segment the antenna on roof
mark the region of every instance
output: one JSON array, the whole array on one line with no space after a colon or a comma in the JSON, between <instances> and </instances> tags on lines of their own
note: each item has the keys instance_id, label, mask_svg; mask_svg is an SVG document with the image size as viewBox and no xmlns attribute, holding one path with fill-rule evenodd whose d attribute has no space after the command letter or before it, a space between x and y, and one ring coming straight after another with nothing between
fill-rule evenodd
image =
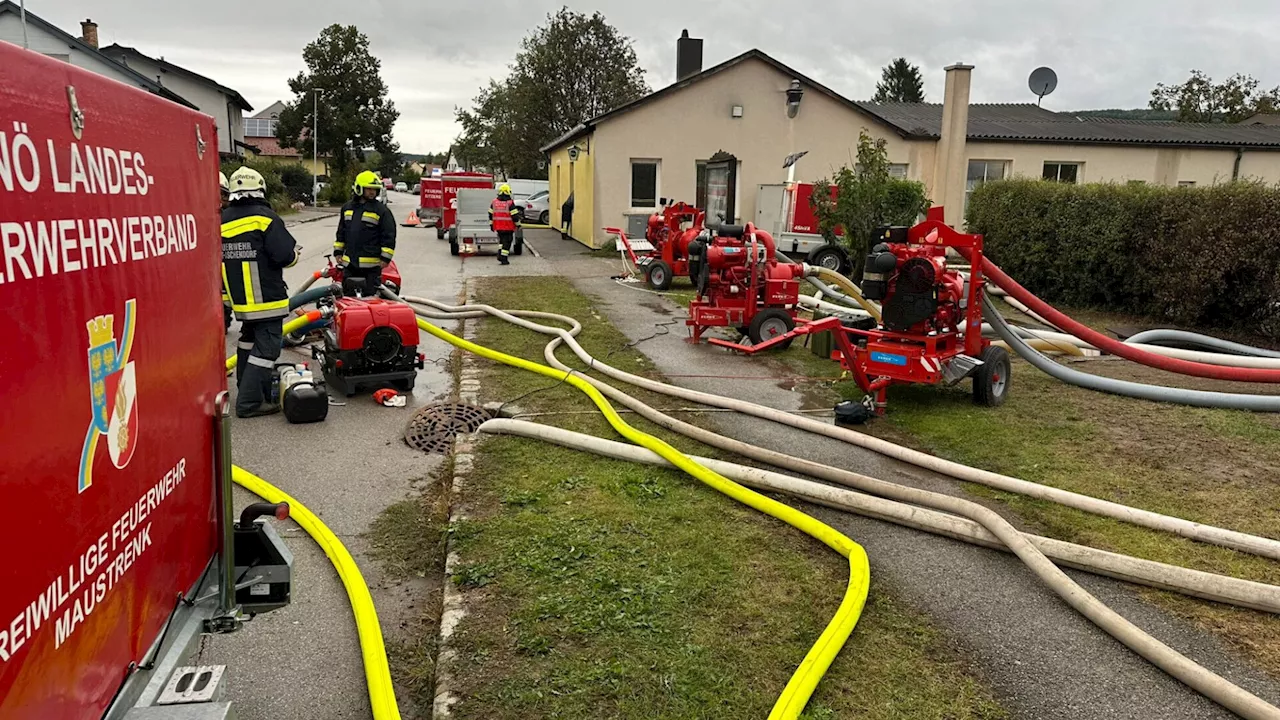
<instances>
[{"instance_id":1,"label":"antenna on roof","mask_svg":"<svg viewBox=\"0 0 1280 720\"><path fill-rule=\"evenodd\" d=\"M1031 72L1028 83L1031 92L1038 97L1037 106L1039 106L1043 98L1054 91L1057 85L1057 77L1055 72L1049 67L1040 67Z\"/></svg>"}]
</instances>

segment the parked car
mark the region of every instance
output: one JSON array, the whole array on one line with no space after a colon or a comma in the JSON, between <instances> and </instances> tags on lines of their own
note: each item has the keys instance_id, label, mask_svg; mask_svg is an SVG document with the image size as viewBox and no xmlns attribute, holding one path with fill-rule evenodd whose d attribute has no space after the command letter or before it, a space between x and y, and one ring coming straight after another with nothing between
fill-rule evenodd
<instances>
[{"instance_id":1,"label":"parked car","mask_svg":"<svg viewBox=\"0 0 1280 720\"><path fill-rule=\"evenodd\" d=\"M534 193L524 201L522 213L525 220L531 222L536 222L543 225L549 225L549 192L545 190Z\"/></svg>"},{"instance_id":2,"label":"parked car","mask_svg":"<svg viewBox=\"0 0 1280 720\"><path fill-rule=\"evenodd\" d=\"M383 178L382 182L385 188L389 190L394 187L394 181L390 178Z\"/></svg>"},{"instance_id":3,"label":"parked car","mask_svg":"<svg viewBox=\"0 0 1280 720\"><path fill-rule=\"evenodd\" d=\"M408 192L408 187L406 183L401 181L396 183L394 189L399 192Z\"/></svg>"},{"instance_id":4,"label":"parked car","mask_svg":"<svg viewBox=\"0 0 1280 720\"><path fill-rule=\"evenodd\" d=\"M414 183L414 185L410 188L409 192L415 195L420 195L421 191L421 181Z\"/></svg>"}]
</instances>

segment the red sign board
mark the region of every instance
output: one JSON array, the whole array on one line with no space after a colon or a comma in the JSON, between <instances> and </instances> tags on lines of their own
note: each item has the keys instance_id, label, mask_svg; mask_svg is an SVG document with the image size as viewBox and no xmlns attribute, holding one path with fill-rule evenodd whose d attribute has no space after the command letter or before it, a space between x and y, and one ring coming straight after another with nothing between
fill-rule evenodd
<instances>
[{"instance_id":1,"label":"red sign board","mask_svg":"<svg viewBox=\"0 0 1280 720\"><path fill-rule=\"evenodd\" d=\"M442 175L443 187L442 201L443 205L443 228L450 228L456 223L456 197L459 189L466 188L493 189L493 176L487 174L462 172Z\"/></svg>"},{"instance_id":2,"label":"red sign board","mask_svg":"<svg viewBox=\"0 0 1280 720\"><path fill-rule=\"evenodd\" d=\"M423 177L421 181L420 202L420 208L439 210L443 208L443 180L438 177Z\"/></svg>"},{"instance_id":3,"label":"red sign board","mask_svg":"<svg viewBox=\"0 0 1280 720\"><path fill-rule=\"evenodd\" d=\"M213 118L68 64L0 41L0 304L0 399L0 506L9 509L0 531L0 718L99 718L126 676L130 662L142 662L181 594L192 590L216 549L211 417L216 394L225 388L219 283L220 250L217 136Z\"/></svg>"},{"instance_id":4,"label":"red sign board","mask_svg":"<svg viewBox=\"0 0 1280 720\"><path fill-rule=\"evenodd\" d=\"M793 193L793 203L788 232L804 234L816 234L820 232L819 224L810 203L814 188L813 184L803 183L797 183ZM836 187L832 184L830 192L833 201L836 197ZM842 234L839 228L836 234Z\"/></svg>"}]
</instances>

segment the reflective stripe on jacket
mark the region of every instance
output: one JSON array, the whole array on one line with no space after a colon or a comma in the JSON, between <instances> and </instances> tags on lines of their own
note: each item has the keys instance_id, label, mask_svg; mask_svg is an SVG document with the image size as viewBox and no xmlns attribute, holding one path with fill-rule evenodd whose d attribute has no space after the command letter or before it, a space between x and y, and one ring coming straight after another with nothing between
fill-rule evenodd
<instances>
[{"instance_id":1,"label":"reflective stripe on jacket","mask_svg":"<svg viewBox=\"0 0 1280 720\"><path fill-rule=\"evenodd\" d=\"M300 249L280 218L264 199L248 198L235 201L223 210L221 227L223 258L222 268L223 290L238 318L243 321L264 320L288 315L288 289L283 276L283 269L296 263Z\"/></svg>"},{"instance_id":2,"label":"reflective stripe on jacket","mask_svg":"<svg viewBox=\"0 0 1280 720\"><path fill-rule=\"evenodd\" d=\"M390 262L395 254L397 225L389 210L380 201L354 198L343 206L340 217L334 245L334 254L361 268L379 266L383 262Z\"/></svg>"},{"instance_id":3,"label":"reflective stripe on jacket","mask_svg":"<svg viewBox=\"0 0 1280 720\"><path fill-rule=\"evenodd\" d=\"M520 211L516 203L508 196L501 195L490 204L489 217L495 231L504 232L510 232L517 229L517 221Z\"/></svg>"}]
</instances>

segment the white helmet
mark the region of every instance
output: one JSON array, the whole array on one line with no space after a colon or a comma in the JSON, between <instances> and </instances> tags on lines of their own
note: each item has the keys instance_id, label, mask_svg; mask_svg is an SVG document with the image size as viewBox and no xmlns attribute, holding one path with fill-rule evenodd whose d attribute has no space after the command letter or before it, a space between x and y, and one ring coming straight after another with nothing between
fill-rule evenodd
<instances>
[{"instance_id":1,"label":"white helmet","mask_svg":"<svg viewBox=\"0 0 1280 720\"><path fill-rule=\"evenodd\" d=\"M220 180L220 185L221 191L223 195L229 194L230 190L229 182L228 178L224 172L219 172Z\"/></svg>"},{"instance_id":2,"label":"white helmet","mask_svg":"<svg viewBox=\"0 0 1280 720\"><path fill-rule=\"evenodd\" d=\"M231 176L229 182L230 192L237 193L254 191L263 192L265 189L265 181L262 175L257 171L247 166L243 166L234 172Z\"/></svg>"}]
</instances>

